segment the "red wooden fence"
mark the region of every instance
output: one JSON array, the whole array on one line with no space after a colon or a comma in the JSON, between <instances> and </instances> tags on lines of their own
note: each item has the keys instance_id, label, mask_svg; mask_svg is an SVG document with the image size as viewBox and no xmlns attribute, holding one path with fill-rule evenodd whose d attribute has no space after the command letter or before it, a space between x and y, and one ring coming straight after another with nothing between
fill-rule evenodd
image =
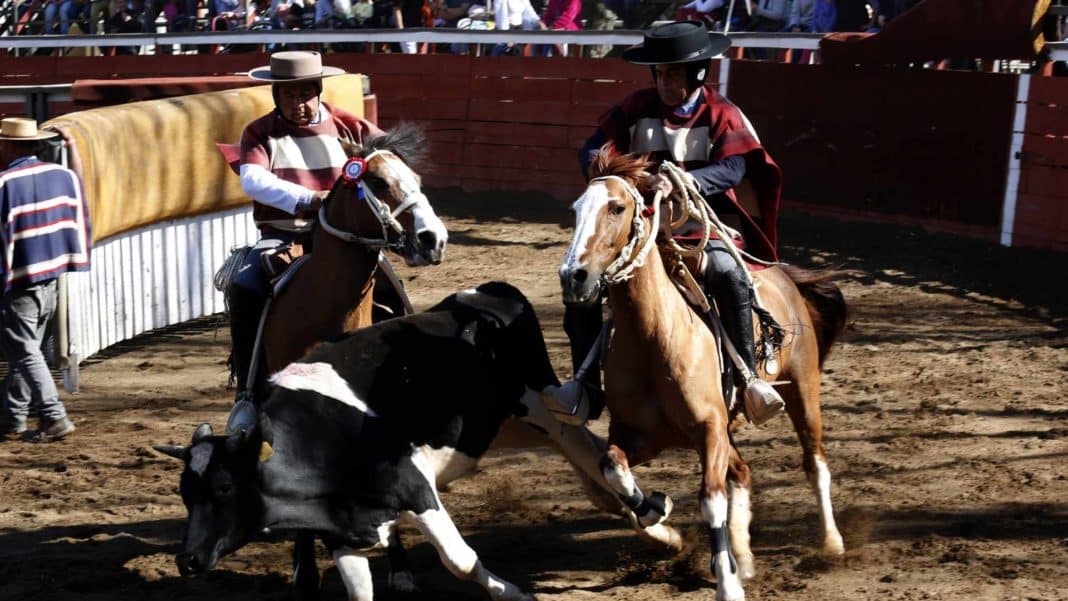
<instances>
[{"instance_id":1,"label":"red wooden fence","mask_svg":"<svg viewBox=\"0 0 1068 601\"><path fill-rule=\"evenodd\" d=\"M1068 160L1068 78L1032 77L1024 132L1023 150L1021 156L1021 173L1015 213L1013 244L1048 247L1068 252Z\"/></svg>"},{"instance_id":2,"label":"red wooden fence","mask_svg":"<svg viewBox=\"0 0 1068 601\"><path fill-rule=\"evenodd\" d=\"M844 216L862 216L913 223L997 240L1001 230L1018 77L998 74L881 68L833 68L735 60L730 63L728 95L747 112L770 151L784 169L785 204L829 211ZM405 119L427 125L433 163L426 171L428 186L458 186L465 190L538 191L563 202L573 199L582 187L575 154L592 131L598 116L626 94L651 82L647 68L609 59L482 57L440 55L330 54L327 63L370 75L384 127ZM1068 248L1068 210L1063 209L1068 191L1068 81L1036 77L1032 80L1013 243ZM265 55L237 54L220 56L118 57L0 57L0 72L22 76L0 76L0 84L66 82L85 77L210 75L244 71L268 62ZM21 115L23 105L1 106ZM51 106L52 111L68 110L71 106Z\"/></svg>"}]
</instances>

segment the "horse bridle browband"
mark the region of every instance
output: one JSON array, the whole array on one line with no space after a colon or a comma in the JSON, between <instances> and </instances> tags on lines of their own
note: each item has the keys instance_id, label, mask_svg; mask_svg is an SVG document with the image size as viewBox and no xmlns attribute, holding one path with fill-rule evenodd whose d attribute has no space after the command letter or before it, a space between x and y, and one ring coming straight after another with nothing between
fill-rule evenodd
<instances>
[{"instance_id":1,"label":"horse bridle browband","mask_svg":"<svg viewBox=\"0 0 1068 601\"><path fill-rule=\"evenodd\" d=\"M341 230L333 226L327 221L325 204L319 208L319 223L326 232L344 241L359 244L371 249L400 248L406 247L407 233L397 220L397 216L416 207L421 203L430 203L426 195L417 189L405 188L400 178L395 178L401 181L403 200L396 208L391 210L389 206L375 195L370 186L361 181L359 185L371 211L382 227L382 239L364 237ZM384 153L395 154L386 150L375 150L363 158L369 165L372 158ZM388 236L391 229L400 239L391 243ZM386 167L395 174L390 162L385 162Z\"/></svg>"}]
</instances>

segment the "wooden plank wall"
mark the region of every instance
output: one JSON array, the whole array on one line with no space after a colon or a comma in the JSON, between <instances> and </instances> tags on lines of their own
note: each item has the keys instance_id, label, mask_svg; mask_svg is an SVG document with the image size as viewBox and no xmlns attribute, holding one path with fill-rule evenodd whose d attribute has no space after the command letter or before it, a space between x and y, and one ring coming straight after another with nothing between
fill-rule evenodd
<instances>
[{"instance_id":1,"label":"wooden plank wall","mask_svg":"<svg viewBox=\"0 0 1068 601\"><path fill-rule=\"evenodd\" d=\"M829 68L735 60L731 65L728 96L743 108L784 173L785 202L830 209L837 213L913 222L997 240L1006 180L1016 86L1016 76L982 73L876 68Z\"/></svg>"},{"instance_id":2,"label":"wooden plank wall","mask_svg":"<svg viewBox=\"0 0 1068 601\"><path fill-rule=\"evenodd\" d=\"M1051 248L1068 252L1068 160L1068 79L1033 76L1031 82L1024 133L1023 151L1021 155L1021 174L1015 216L1013 244Z\"/></svg>"}]
</instances>

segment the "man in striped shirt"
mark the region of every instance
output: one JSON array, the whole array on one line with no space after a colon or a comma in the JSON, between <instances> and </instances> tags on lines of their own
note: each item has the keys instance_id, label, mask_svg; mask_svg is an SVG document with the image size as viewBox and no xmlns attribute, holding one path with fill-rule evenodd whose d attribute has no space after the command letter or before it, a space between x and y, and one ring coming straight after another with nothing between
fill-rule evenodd
<instances>
[{"instance_id":1,"label":"man in striped shirt","mask_svg":"<svg viewBox=\"0 0 1068 601\"><path fill-rule=\"evenodd\" d=\"M34 119L8 118L0 121L0 164L7 167L0 175L0 246L3 295L0 299L0 345L9 369L4 389L3 412L3 435L15 434L42 441L58 440L72 433L76 427L69 419L41 350L41 345L57 304L57 278L61 273L89 270L90 235L87 210L79 177L72 170L38 160L41 141L58 134L39 131ZM27 420L30 410L36 410L39 420L38 431L28 433Z\"/></svg>"},{"instance_id":2,"label":"man in striped shirt","mask_svg":"<svg viewBox=\"0 0 1068 601\"><path fill-rule=\"evenodd\" d=\"M253 200L253 217L262 237L247 255L229 289L233 369L237 379L239 395L257 383L246 383L262 311L269 292L269 279L262 266L261 255L266 251L300 238L310 232L322 202L340 176L347 157L338 139L361 145L368 137L384 133L368 121L321 101L322 78L344 73L342 69L322 66L320 53L308 51L274 52L269 66L251 70L249 77L271 83L276 109L246 125L240 143L239 173L243 189Z\"/></svg>"}]
</instances>

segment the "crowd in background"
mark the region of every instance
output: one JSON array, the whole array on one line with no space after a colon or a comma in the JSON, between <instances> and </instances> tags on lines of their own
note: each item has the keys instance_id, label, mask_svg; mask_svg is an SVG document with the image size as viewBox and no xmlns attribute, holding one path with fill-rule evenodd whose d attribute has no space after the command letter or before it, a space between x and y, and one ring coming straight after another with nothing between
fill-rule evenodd
<instances>
[{"instance_id":1,"label":"crowd in background","mask_svg":"<svg viewBox=\"0 0 1068 601\"><path fill-rule=\"evenodd\" d=\"M170 31L269 29L321 29L443 27L474 29L575 31L590 25L581 0L17 0L19 13L33 12L21 33L67 34L126 33ZM665 10L658 17L702 21L713 31L796 32L875 31L922 0L709 0L684 0L660 3ZM605 0L594 4L618 26L636 29L650 25L635 18L642 8L639 0ZM503 43L491 49L491 54L517 54L530 49ZM540 56L567 53L566 46L548 45L534 49ZM418 52L415 42L382 46L385 51ZM436 51L467 53L467 45L455 44Z\"/></svg>"}]
</instances>

